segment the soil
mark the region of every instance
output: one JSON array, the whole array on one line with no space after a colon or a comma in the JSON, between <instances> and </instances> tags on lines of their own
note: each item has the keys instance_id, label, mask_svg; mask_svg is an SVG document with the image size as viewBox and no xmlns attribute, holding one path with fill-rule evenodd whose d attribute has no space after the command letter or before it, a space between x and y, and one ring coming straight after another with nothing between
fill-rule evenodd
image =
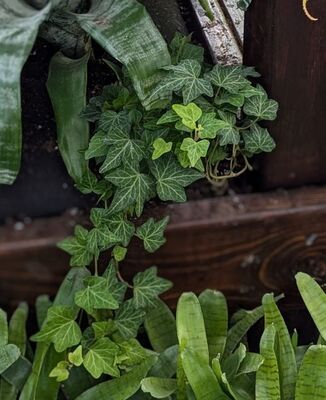
<instances>
[{"instance_id":1,"label":"soil","mask_svg":"<svg viewBox=\"0 0 326 400\"><path fill-rule=\"evenodd\" d=\"M43 40L38 39L23 69L21 82L22 88L23 147L21 170L15 183L11 186L0 185L0 222L27 221L32 218L45 217L61 214L68 209L85 209L94 204L95 198L83 195L75 189L72 180L68 175L58 150L56 140L56 127L52 109L45 85L50 59L58 49ZM113 81L114 77L110 71L101 61L103 51L95 44L94 49L94 57L89 64L89 85L88 98L101 92L102 87ZM176 0L180 9L187 31L193 33L193 40L205 46L205 41L188 0ZM209 183L203 180L192 185L187 191L189 200L197 200L203 198L216 196L217 192ZM231 184L231 190L237 192L247 192L251 190L251 183L244 177ZM176 30L182 25L179 18L175 23ZM171 32L164 32L165 37L171 36ZM155 18L159 19L160 15L156 13ZM183 25L182 30L186 29Z\"/></svg>"}]
</instances>

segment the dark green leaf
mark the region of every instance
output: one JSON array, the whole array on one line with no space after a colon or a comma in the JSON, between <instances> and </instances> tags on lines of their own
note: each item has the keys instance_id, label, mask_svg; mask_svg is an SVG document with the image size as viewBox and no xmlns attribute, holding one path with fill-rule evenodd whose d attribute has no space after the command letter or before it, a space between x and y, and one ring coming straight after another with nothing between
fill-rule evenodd
<instances>
[{"instance_id":1,"label":"dark green leaf","mask_svg":"<svg viewBox=\"0 0 326 400\"><path fill-rule=\"evenodd\" d=\"M136 235L139 238L143 240L144 246L147 251L151 253L154 252L162 246L166 241L164 237L164 232L170 217L166 217L156 222L153 218L148 219L144 224L137 228Z\"/></svg>"}]
</instances>

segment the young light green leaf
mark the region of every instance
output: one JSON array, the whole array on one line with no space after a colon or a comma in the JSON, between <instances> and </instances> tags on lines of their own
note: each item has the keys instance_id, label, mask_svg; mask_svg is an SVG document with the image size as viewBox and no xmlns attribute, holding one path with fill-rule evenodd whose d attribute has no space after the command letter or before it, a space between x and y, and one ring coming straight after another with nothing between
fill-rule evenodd
<instances>
[{"instance_id":1,"label":"young light green leaf","mask_svg":"<svg viewBox=\"0 0 326 400\"><path fill-rule=\"evenodd\" d=\"M324 399L326 395L325 375L326 361L326 346L322 345L313 345L315 346L310 346L305 355L299 372L296 386L295 397L296 400L311 400Z\"/></svg>"},{"instance_id":2,"label":"young light green leaf","mask_svg":"<svg viewBox=\"0 0 326 400\"><path fill-rule=\"evenodd\" d=\"M216 113L213 112L209 113L204 113L201 117L198 122L199 126L199 137L203 139L207 138L210 139L214 139L220 130L224 128L228 128L229 124L221 119L217 119L215 114Z\"/></svg>"},{"instance_id":3,"label":"young light green leaf","mask_svg":"<svg viewBox=\"0 0 326 400\"><path fill-rule=\"evenodd\" d=\"M133 301L134 304L137 309L142 308L146 308L155 306L155 301L159 295L168 290L172 287L172 283L165 279L157 276L157 267L151 267L142 272L137 273L133 279L133 292L134 296Z\"/></svg>"},{"instance_id":4,"label":"young light green leaf","mask_svg":"<svg viewBox=\"0 0 326 400\"><path fill-rule=\"evenodd\" d=\"M275 352L276 331L274 325L272 324L266 327L262 336L260 344L260 353L263 357L264 361L262 365L259 369L256 374L256 400L281 400L280 380L279 373L278 361ZM295 398L293 396L292 400Z\"/></svg>"},{"instance_id":5,"label":"young light green leaf","mask_svg":"<svg viewBox=\"0 0 326 400\"><path fill-rule=\"evenodd\" d=\"M189 129L194 130L196 127L196 123L200 118L202 115L202 110L194 103L190 103L185 106L180 104L174 104L172 107L173 111L181 118L183 124L189 128Z\"/></svg>"},{"instance_id":6,"label":"young light green leaf","mask_svg":"<svg viewBox=\"0 0 326 400\"><path fill-rule=\"evenodd\" d=\"M142 347L136 339L132 338L127 341L120 342L118 343L119 349L119 353L116 357L116 364L121 368L129 368L139 364L145 360L149 356L148 350Z\"/></svg>"},{"instance_id":7,"label":"young light green leaf","mask_svg":"<svg viewBox=\"0 0 326 400\"><path fill-rule=\"evenodd\" d=\"M178 300L176 316L177 335L181 352L185 348L186 348L200 355L203 361L208 365L209 361L209 352L204 320L202 310L197 296L193 293L183 293Z\"/></svg>"},{"instance_id":8,"label":"young light green leaf","mask_svg":"<svg viewBox=\"0 0 326 400\"><path fill-rule=\"evenodd\" d=\"M182 91L183 100L184 104L187 104L201 95L204 94L208 96L213 96L213 90L210 82L206 79L200 78L201 66L196 60L187 59L180 62L179 64L166 67L170 72L162 81L154 92L160 93L166 91Z\"/></svg>"},{"instance_id":9,"label":"young light green leaf","mask_svg":"<svg viewBox=\"0 0 326 400\"><path fill-rule=\"evenodd\" d=\"M206 156L210 143L208 140L204 139L205 140L196 141L191 138L185 138L182 143L180 147L181 150L186 151L192 167L194 167L201 158Z\"/></svg>"},{"instance_id":10,"label":"young light green leaf","mask_svg":"<svg viewBox=\"0 0 326 400\"><path fill-rule=\"evenodd\" d=\"M256 117L257 119L266 120L275 120L277 114L278 108L278 104L275 100L269 99L264 91L261 91L261 94L253 96L246 98L244 105L243 110L247 115Z\"/></svg>"},{"instance_id":11,"label":"young light green leaf","mask_svg":"<svg viewBox=\"0 0 326 400\"><path fill-rule=\"evenodd\" d=\"M82 365L83 362L82 347L80 344L73 352L69 352L68 355L68 359L70 363L78 367Z\"/></svg>"},{"instance_id":12,"label":"young light green leaf","mask_svg":"<svg viewBox=\"0 0 326 400\"><path fill-rule=\"evenodd\" d=\"M120 375L119 370L115 365L115 358L119 351L119 347L107 337L103 337L105 338L98 339L89 349L84 358L83 364L86 370L96 379L100 377L103 373L116 377Z\"/></svg>"},{"instance_id":13,"label":"young light green leaf","mask_svg":"<svg viewBox=\"0 0 326 400\"><path fill-rule=\"evenodd\" d=\"M145 315L144 311L140 309L136 309L133 303L132 298L123 303L121 307L116 311L114 321L117 328L120 333L124 339L128 339L136 337L139 327L143 323Z\"/></svg>"},{"instance_id":14,"label":"young light green leaf","mask_svg":"<svg viewBox=\"0 0 326 400\"><path fill-rule=\"evenodd\" d=\"M78 324L75 322L76 314L72 307L66 306L54 306L49 309L47 319L39 332L31 337L31 340L38 342L54 342L55 350L59 353L75 345L79 344L82 335Z\"/></svg>"},{"instance_id":15,"label":"young light green leaf","mask_svg":"<svg viewBox=\"0 0 326 400\"><path fill-rule=\"evenodd\" d=\"M278 344L277 351L276 353L279 361L280 383L281 394L282 400L293 400L294 396L297 371L296 361L294 351L292 345L291 338L283 318L275 302L273 294L265 294L262 301L264 309L265 319L265 325L267 326L273 324L275 328Z\"/></svg>"},{"instance_id":16,"label":"young light green leaf","mask_svg":"<svg viewBox=\"0 0 326 400\"><path fill-rule=\"evenodd\" d=\"M88 278L84 280L86 287L75 294L75 303L80 307L84 309L88 314L92 314L95 309L108 309L113 310L118 308L119 306L118 302L114 299L107 287L107 282L106 278L93 276Z\"/></svg>"},{"instance_id":17,"label":"young light green leaf","mask_svg":"<svg viewBox=\"0 0 326 400\"><path fill-rule=\"evenodd\" d=\"M115 260L115 261L120 262L124 260L126 256L127 252L127 248L120 246L115 246L112 251L112 254Z\"/></svg>"},{"instance_id":18,"label":"young light green leaf","mask_svg":"<svg viewBox=\"0 0 326 400\"><path fill-rule=\"evenodd\" d=\"M195 170L182 168L174 156L169 154L164 156L150 164L150 169L156 180L156 187L159 198L164 201L169 201L182 202L186 201L186 196L184 188L199 179L203 177L203 174Z\"/></svg>"},{"instance_id":19,"label":"young light green leaf","mask_svg":"<svg viewBox=\"0 0 326 400\"><path fill-rule=\"evenodd\" d=\"M151 377L146 377L141 382L141 388L144 393L149 393L153 398L158 399L165 399L176 391L177 387L176 379L167 378Z\"/></svg>"},{"instance_id":20,"label":"young light green leaf","mask_svg":"<svg viewBox=\"0 0 326 400\"><path fill-rule=\"evenodd\" d=\"M69 362L65 361L60 361L51 371L49 375L50 378L56 378L57 383L58 382L61 382L66 381L69 377Z\"/></svg>"},{"instance_id":21,"label":"young light green leaf","mask_svg":"<svg viewBox=\"0 0 326 400\"><path fill-rule=\"evenodd\" d=\"M217 291L207 289L203 292L198 297L203 314L208 345L210 360L219 354L223 354L226 342L228 326L228 312L226 300L223 294Z\"/></svg>"},{"instance_id":22,"label":"young light green leaf","mask_svg":"<svg viewBox=\"0 0 326 400\"><path fill-rule=\"evenodd\" d=\"M223 88L229 92L233 94L237 94L241 88L251 83L244 77L241 66L231 66L215 65L212 70L205 75L206 79L207 79L214 85L220 88Z\"/></svg>"},{"instance_id":23,"label":"young light green leaf","mask_svg":"<svg viewBox=\"0 0 326 400\"><path fill-rule=\"evenodd\" d=\"M166 217L156 222L153 218L149 218L144 224L137 228L136 235L138 238L142 239L144 244L144 248L150 253L154 252L160 248L166 241L164 237L164 232L169 220L169 217Z\"/></svg>"},{"instance_id":24,"label":"young light green leaf","mask_svg":"<svg viewBox=\"0 0 326 400\"><path fill-rule=\"evenodd\" d=\"M153 142L153 146L154 150L152 154L152 160L155 160L160 157L164 154L170 152L172 148L172 142L167 142L162 138L158 138Z\"/></svg>"},{"instance_id":25,"label":"young light green leaf","mask_svg":"<svg viewBox=\"0 0 326 400\"><path fill-rule=\"evenodd\" d=\"M153 349L158 352L162 352L168 348L178 343L177 335L176 330L176 323L175 318L173 314L167 305L159 299L155 302L155 306L146 313L145 324L144 322L145 329Z\"/></svg>"},{"instance_id":26,"label":"young light green leaf","mask_svg":"<svg viewBox=\"0 0 326 400\"><path fill-rule=\"evenodd\" d=\"M112 200L109 211L112 215L116 214L130 206L136 204L136 215L139 216L142 212L145 203L153 194L153 187L154 183L152 178L150 176L140 172L138 166L132 165L131 164L115 170L106 175L105 179L117 186L117 189Z\"/></svg>"},{"instance_id":27,"label":"young light green leaf","mask_svg":"<svg viewBox=\"0 0 326 400\"><path fill-rule=\"evenodd\" d=\"M275 142L269 133L267 129L262 129L259 125L255 124L250 129L250 131L243 132L243 137L245 144L245 150L251 153L256 154L262 152L271 152L276 146Z\"/></svg>"}]
</instances>

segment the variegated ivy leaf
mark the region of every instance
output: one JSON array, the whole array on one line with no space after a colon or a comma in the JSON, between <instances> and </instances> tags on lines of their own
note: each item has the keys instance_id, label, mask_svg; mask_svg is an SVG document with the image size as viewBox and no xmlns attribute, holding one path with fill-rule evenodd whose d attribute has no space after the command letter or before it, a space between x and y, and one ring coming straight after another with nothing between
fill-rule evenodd
<instances>
[{"instance_id":1,"label":"variegated ivy leaf","mask_svg":"<svg viewBox=\"0 0 326 400\"><path fill-rule=\"evenodd\" d=\"M200 138L204 139L206 138L210 139L214 139L219 131L224 128L228 127L228 123L220 119L216 119L216 114L213 112L209 113L204 113L201 117L198 122L199 126L199 130L198 134Z\"/></svg>"},{"instance_id":2,"label":"variegated ivy leaf","mask_svg":"<svg viewBox=\"0 0 326 400\"><path fill-rule=\"evenodd\" d=\"M112 187L108 182L104 180L98 181L95 175L94 175L88 168L86 172L80 181L75 185L83 194L87 194L94 193L100 195L104 195L106 199L107 198L111 197L112 191Z\"/></svg>"},{"instance_id":3,"label":"variegated ivy leaf","mask_svg":"<svg viewBox=\"0 0 326 400\"><path fill-rule=\"evenodd\" d=\"M112 319L108 319L110 320L95 322L93 322L91 326L94 332L95 338L98 339L99 339L108 335L114 332L115 331L114 322Z\"/></svg>"},{"instance_id":4,"label":"variegated ivy leaf","mask_svg":"<svg viewBox=\"0 0 326 400\"><path fill-rule=\"evenodd\" d=\"M107 180L117 187L117 189L112 200L109 210L109 212L113 215L131 206L135 205L135 211L137 216L141 215L145 202L153 196L155 192L153 179L148 174L141 173L138 166L130 164L115 170L106 175L105 178Z\"/></svg>"},{"instance_id":5,"label":"variegated ivy leaf","mask_svg":"<svg viewBox=\"0 0 326 400\"><path fill-rule=\"evenodd\" d=\"M154 306L156 300L159 295L168 290L172 287L172 283L165 279L157 276L157 267L152 267L142 272L137 273L133 280L133 295L134 293L133 302L137 309L142 308L146 308Z\"/></svg>"},{"instance_id":6,"label":"variegated ivy leaf","mask_svg":"<svg viewBox=\"0 0 326 400\"><path fill-rule=\"evenodd\" d=\"M53 343L56 351L60 353L68 348L76 345L80 342L82 335L80 328L75 321L77 314L73 308L68 306L53 306L48 311L47 318L40 331L31 337L31 340L38 342L42 342Z\"/></svg>"},{"instance_id":7,"label":"variegated ivy leaf","mask_svg":"<svg viewBox=\"0 0 326 400\"><path fill-rule=\"evenodd\" d=\"M132 139L128 130L123 130L123 127L110 132L104 140L109 145L107 155L100 169L100 173L104 173L113 169L119 166L124 162L126 162L130 163L140 161L145 155L145 144L141 140L137 139Z\"/></svg>"},{"instance_id":8,"label":"variegated ivy leaf","mask_svg":"<svg viewBox=\"0 0 326 400\"><path fill-rule=\"evenodd\" d=\"M129 132L131 128L131 125L127 111L122 111L118 113L111 110L107 110L102 113L99 122L99 129L105 133L109 137L117 132Z\"/></svg>"},{"instance_id":9,"label":"variegated ivy leaf","mask_svg":"<svg viewBox=\"0 0 326 400\"><path fill-rule=\"evenodd\" d=\"M160 157L164 154L170 152L172 148L172 142L167 142L162 138L158 138L153 142L153 146L154 150L152 154L152 160L154 160Z\"/></svg>"},{"instance_id":10,"label":"variegated ivy leaf","mask_svg":"<svg viewBox=\"0 0 326 400\"><path fill-rule=\"evenodd\" d=\"M243 132L243 137L245 144L245 150L253 154L256 154L262 152L271 152L276 146L274 139L272 138L267 129L265 129L256 124L250 128L250 131Z\"/></svg>"},{"instance_id":11,"label":"variegated ivy leaf","mask_svg":"<svg viewBox=\"0 0 326 400\"><path fill-rule=\"evenodd\" d=\"M230 144L238 144L240 140L240 135L238 130L235 126L236 122L236 118L233 114L224 112L222 111L218 111L218 113L220 117L227 125L219 131L219 138L220 138L219 142L221 146L224 146Z\"/></svg>"},{"instance_id":12,"label":"variegated ivy leaf","mask_svg":"<svg viewBox=\"0 0 326 400\"><path fill-rule=\"evenodd\" d=\"M85 153L85 159L88 160L92 158L106 156L108 152L109 146L105 141L105 140L107 136L103 131L98 131L91 139L88 148Z\"/></svg>"},{"instance_id":13,"label":"variegated ivy leaf","mask_svg":"<svg viewBox=\"0 0 326 400\"><path fill-rule=\"evenodd\" d=\"M186 201L186 196L184 188L199 179L203 177L203 174L192 169L184 169L172 154L168 154L150 163L150 169L156 180L156 188L159 198L164 201L169 201L182 202Z\"/></svg>"},{"instance_id":14,"label":"variegated ivy leaf","mask_svg":"<svg viewBox=\"0 0 326 400\"><path fill-rule=\"evenodd\" d=\"M227 91L223 89L221 89L219 95L215 100L214 102L215 104L220 106L226 104L230 104L233 106L238 107L242 107L244 103L245 99L245 95L242 92L243 89L241 89L241 92L234 94ZM245 93L249 93L249 91ZM251 96L246 96L249 97Z\"/></svg>"},{"instance_id":15,"label":"variegated ivy leaf","mask_svg":"<svg viewBox=\"0 0 326 400\"><path fill-rule=\"evenodd\" d=\"M88 247L89 233L86 229L79 225L77 225L74 232L75 236L69 237L58 243L58 247L66 252L71 255L70 264L72 266L80 267L86 266L90 264L93 258L93 254Z\"/></svg>"},{"instance_id":16,"label":"variegated ivy leaf","mask_svg":"<svg viewBox=\"0 0 326 400\"><path fill-rule=\"evenodd\" d=\"M127 252L127 248L120 246L115 246L113 249L112 254L116 262L120 262L124 260L126 256Z\"/></svg>"},{"instance_id":17,"label":"variegated ivy leaf","mask_svg":"<svg viewBox=\"0 0 326 400\"><path fill-rule=\"evenodd\" d=\"M264 120L273 120L276 118L278 109L278 104L275 100L269 99L265 91L261 86L257 85L257 90L260 91L260 94L246 98L243 109L244 113L250 116L256 117L257 119Z\"/></svg>"},{"instance_id":18,"label":"variegated ivy leaf","mask_svg":"<svg viewBox=\"0 0 326 400\"><path fill-rule=\"evenodd\" d=\"M169 110L165 113L157 120L156 124L158 125L162 124L166 124L175 122L179 120L179 117L173 109L171 110Z\"/></svg>"},{"instance_id":19,"label":"variegated ivy leaf","mask_svg":"<svg viewBox=\"0 0 326 400\"><path fill-rule=\"evenodd\" d=\"M83 364L86 370L96 379L100 377L104 373L116 377L120 375L119 369L115 364L115 358L119 351L119 347L107 337L103 337L105 338L98 339L89 349L84 358Z\"/></svg>"},{"instance_id":20,"label":"variegated ivy leaf","mask_svg":"<svg viewBox=\"0 0 326 400\"><path fill-rule=\"evenodd\" d=\"M108 291L109 291L113 298L120 304L121 304L124 298L126 291L127 287L126 283L121 282L117 279L116 268L116 263L114 259L112 259L109 264L103 275L106 278Z\"/></svg>"},{"instance_id":21,"label":"variegated ivy leaf","mask_svg":"<svg viewBox=\"0 0 326 400\"><path fill-rule=\"evenodd\" d=\"M49 375L50 378L56 378L56 381L59 382L63 382L68 379L70 374L69 369L70 364L66 361L61 361L57 363L57 364L51 371Z\"/></svg>"},{"instance_id":22,"label":"variegated ivy leaf","mask_svg":"<svg viewBox=\"0 0 326 400\"><path fill-rule=\"evenodd\" d=\"M213 89L210 82L206 79L200 78L201 70L201 65L196 60L188 59L182 61L177 65L172 65L164 68L170 71L167 76L162 81L154 93L158 93L168 91L168 90L172 92L182 91L183 101L185 105L201 95L204 94L211 97L213 96Z\"/></svg>"},{"instance_id":23,"label":"variegated ivy leaf","mask_svg":"<svg viewBox=\"0 0 326 400\"><path fill-rule=\"evenodd\" d=\"M119 353L116 358L117 364L121 367L131 367L141 363L148 357L147 349L144 349L136 339L132 338L132 339L118 343L119 349Z\"/></svg>"},{"instance_id":24,"label":"variegated ivy leaf","mask_svg":"<svg viewBox=\"0 0 326 400\"><path fill-rule=\"evenodd\" d=\"M189 129L194 130L196 129L196 123L202 115L202 110L194 103L190 103L185 106L180 104L174 104L172 107L173 111L181 118L182 124L189 128Z\"/></svg>"},{"instance_id":25,"label":"variegated ivy leaf","mask_svg":"<svg viewBox=\"0 0 326 400\"><path fill-rule=\"evenodd\" d=\"M92 314L94 310L99 309L108 309L113 310L118 308L119 306L118 302L114 299L107 286L107 280L103 277L92 276L85 279L84 281L86 288L76 292L75 297L75 301L76 305L84 309L88 314Z\"/></svg>"},{"instance_id":26,"label":"variegated ivy leaf","mask_svg":"<svg viewBox=\"0 0 326 400\"><path fill-rule=\"evenodd\" d=\"M213 85L218 87L223 88L229 92L235 94L239 92L239 90L251 83L243 76L242 67L240 66L231 66L215 65L212 70L205 75L205 78L209 80Z\"/></svg>"},{"instance_id":27,"label":"variegated ivy leaf","mask_svg":"<svg viewBox=\"0 0 326 400\"><path fill-rule=\"evenodd\" d=\"M140 309L136 309L136 308L132 299L130 299L122 304L122 305L115 314L115 318L114 321L117 328L120 333L124 339L128 339L136 337L140 326L143 322L145 317L145 312Z\"/></svg>"},{"instance_id":28,"label":"variegated ivy leaf","mask_svg":"<svg viewBox=\"0 0 326 400\"><path fill-rule=\"evenodd\" d=\"M96 227L90 230L88 235L87 244L87 250L92 253L96 257L98 257L100 252L109 248L115 245L120 242L120 238L115 235L107 226L103 226L99 227Z\"/></svg>"},{"instance_id":29,"label":"variegated ivy leaf","mask_svg":"<svg viewBox=\"0 0 326 400\"><path fill-rule=\"evenodd\" d=\"M190 138L185 138L182 143L180 149L187 152L187 153L191 166L194 167L201 158L206 156L210 143L208 140L204 139L205 140L195 141L194 139Z\"/></svg>"},{"instance_id":30,"label":"variegated ivy leaf","mask_svg":"<svg viewBox=\"0 0 326 400\"><path fill-rule=\"evenodd\" d=\"M150 253L154 252L163 245L167 241L164 237L164 231L166 227L170 217L166 217L156 222L153 218L148 219L144 224L137 228L136 235L138 238L142 239L144 244L144 248Z\"/></svg>"}]
</instances>

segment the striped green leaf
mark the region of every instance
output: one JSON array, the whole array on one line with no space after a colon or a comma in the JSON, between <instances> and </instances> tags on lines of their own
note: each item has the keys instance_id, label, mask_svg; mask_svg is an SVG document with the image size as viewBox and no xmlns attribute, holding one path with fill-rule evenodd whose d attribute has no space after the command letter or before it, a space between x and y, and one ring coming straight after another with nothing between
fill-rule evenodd
<instances>
[{"instance_id":1,"label":"striped green leaf","mask_svg":"<svg viewBox=\"0 0 326 400\"><path fill-rule=\"evenodd\" d=\"M34 9L24 2L17 0L1 0L0 5L0 100L1 107L0 130L0 184L12 184L16 178L20 168L22 141L21 107L20 77L22 68L27 58L34 43L38 30L40 24L47 16L50 9L50 2L46 7L41 10Z\"/></svg>"},{"instance_id":2,"label":"striped green leaf","mask_svg":"<svg viewBox=\"0 0 326 400\"><path fill-rule=\"evenodd\" d=\"M125 65L131 78L136 91L145 108L150 108L159 100L166 99L166 92L149 99L154 88L161 78L161 73L159 69L170 64L171 60L167 49L167 45L143 6L134 0L100 0L92 3L91 8L87 14L77 14L76 17L83 29L109 53L119 61Z\"/></svg>"},{"instance_id":3,"label":"striped green leaf","mask_svg":"<svg viewBox=\"0 0 326 400\"><path fill-rule=\"evenodd\" d=\"M47 88L52 104L56 120L58 145L60 152L69 174L78 184L85 175L88 167L83 152L87 149L89 141L89 129L88 122L79 116L86 105L87 73L87 65L90 53L88 51L81 59L71 59L59 52L52 57L50 64L47 84Z\"/></svg>"},{"instance_id":4,"label":"striped green leaf","mask_svg":"<svg viewBox=\"0 0 326 400\"><path fill-rule=\"evenodd\" d=\"M296 360L292 344L291 338L283 318L275 302L274 295L272 294L266 294L263 298L263 303L265 318L265 325L268 326L273 324L275 328L278 346L276 354L278 359L280 376L280 384L282 400L293 400L294 396L297 371Z\"/></svg>"},{"instance_id":5,"label":"striped green leaf","mask_svg":"<svg viewBox=\"0 0 326 400\"><path fill-rule=\"evenodd\" d=\"M325 377L326 365L326 346L321 345L310 346L305 355L301 367L299 371L295 394L295 400L317 400L326 398L326 381Z\"/></svg>"},{"instance_id":6,"label":"striped green leaf","mask_svg":"<svg viewBox=\"0 0 326 400\"><path fill-rule=\"evenodd\" d=\"M324 340L326 340L326 295L323 290L314 279L307 274L303 273L298 273L296 276L296 280L298 288L305 304L319 331Z\"/></svg>"},{"instance_id":7,"label":"striped green leaf","mask_svg":"<svg viewBox=\"0 0 326 400\"><path fill-rule=\"evenodd\" d=\"M204 319L209 351L210 360L217 356L219 354L223 354L226 342L228 326L228 312L226 300L223 294L217 291L211 290L206 290L199 295L199 299Z\"/></svg>"}]
</instances>

